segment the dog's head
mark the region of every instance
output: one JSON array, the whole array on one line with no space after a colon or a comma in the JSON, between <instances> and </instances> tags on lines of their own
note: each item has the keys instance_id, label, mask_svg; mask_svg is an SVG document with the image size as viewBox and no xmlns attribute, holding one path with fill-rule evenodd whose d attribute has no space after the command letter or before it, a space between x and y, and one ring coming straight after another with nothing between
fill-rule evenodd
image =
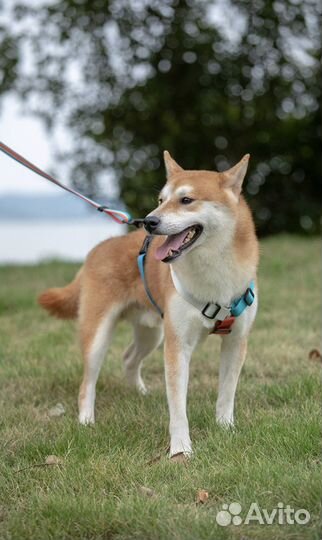
<instances>
[{"instance_id":1,"label":"dog's head","mask_svg":"<svg viewBox=\"0 0 322 540\"><path fill-rule=\"evenodd\" d=\"M164 151L164 158L167 176L167 181L160 193L159 200L159 206L145 218L145 227L149 233L157 235L166 235L167 239L156 251L156 258L165 262L170 262L187 253L207 241L210 237L234 230L237 218L240 196L242 185L248 167L249 154L245 155L239 163L232 168L221 173L206 171L187 171L181 168L173 159L167 151Z\"/></svg>"}]
</instances>

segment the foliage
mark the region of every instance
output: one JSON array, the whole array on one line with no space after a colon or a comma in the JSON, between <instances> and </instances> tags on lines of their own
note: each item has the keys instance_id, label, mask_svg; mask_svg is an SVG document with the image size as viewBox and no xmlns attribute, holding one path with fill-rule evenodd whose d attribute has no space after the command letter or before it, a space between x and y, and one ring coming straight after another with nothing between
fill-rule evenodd
<instances>
[{"instance_id":1,"label":"foliage","mask_svg":"<svg viewBox=\"0 0 322 540\"><path fill-rule=\"evenodd\" d=\"M100 177L109 170L117 176L125 203L137 214L145 214L155 203L155 192L164 182L162 151L167 148L184 168L201 168L223 170L250 151L252 160L245 192L255 214L259 232L265 234L283 230L317 232L320 207L320 115L319 104L322 82L319 68L321 3L316 0L274 2L239 0L226 3L188 0L131 0L57 0L33 9L26 2L15 10L22 28L16 32L22 44L29 44L32 67L18 69L18 90L50 125L60 122L70 126L76 144L64 154L71 164L74 183L89 193L97 191Z\"/></svg>"}]
</instances>

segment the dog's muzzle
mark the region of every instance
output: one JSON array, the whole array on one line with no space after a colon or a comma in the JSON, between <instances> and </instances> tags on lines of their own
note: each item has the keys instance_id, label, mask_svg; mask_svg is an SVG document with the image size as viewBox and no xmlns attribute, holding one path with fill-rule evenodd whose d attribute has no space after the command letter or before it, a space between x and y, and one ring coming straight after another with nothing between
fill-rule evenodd
<instances>
[{"instance_id":1,"label":"dog's muzzle","mask_svg":"<svg viewBox=\"0 0 322 540\"><path fill-rule=\"evenodd\" d=\"M151 234L154 234L156 230L159 225L161 220L157 217L153 216L147 216L144 220L144 226L147 231Z\"/></svg>"}]
</instances>

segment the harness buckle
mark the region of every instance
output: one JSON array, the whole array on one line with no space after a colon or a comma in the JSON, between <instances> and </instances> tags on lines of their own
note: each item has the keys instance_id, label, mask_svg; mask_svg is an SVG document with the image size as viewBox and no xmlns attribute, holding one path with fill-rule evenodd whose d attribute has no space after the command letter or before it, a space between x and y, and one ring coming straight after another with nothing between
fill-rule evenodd
<instances>
[{"instance_id":1,"label":"harness buckle","mask_svg":"<svg viewBox=\"0 0 322 540\"><path fill-rule=\"evenodd\" d=\"M225 335L230 334L232 330L232 327L234 323L235 319L235 317L231 316L229 317L223 321L221 321L217 320L214 327L210 333L210 334Z\"/></svg>"},{"instance_id":2,"label":"harness buckle","mask_svg":"<svg viewBox=\"0 0 322 540\"><path fill-rule=\"evenodd\" d=\"M129 220L127 224L130 225L132 225L138 228L139 228L143 227L144 223L144 219L142 218L133 218Z\"/></svg>"},{"instance_id":3,"label":"harness buckle","mask_svg":"<svg viewBox=\"0 0 322 540\"><path fill-rule=\"evenodd\" d=\"M244 300L247 305L247 306L251 306L254 301L255 295L252 289L250 288L248 288L245 293L244 296Z\"/></svg>"},{"instance_id":4,"label":"harness buckle","mask_svg":"<svg viewBox=\"0 0 322 540\"><path fill-rule=\"evenodd\" d=\"M229 317L231 316L231 309L223 306L220 306L220 310L217 312L216 317L217 321L223 321Z\"/></svg>"},{"instance_id":5,"label":"harness buckle","mask_svg":"<svg viewBox=\"0 0 322 540\"><path fill-rule=\"evenodd\" d=\"M220 311L220 307L218 304L214 304L210 302L208 302L201 312L206 318L211 319L211 320L215 318L217 313ZM215 311L210 311L207 315L207 310L212 307L214 310Z\"/></svg>"},{"instance_id":6,"label":"harness buckle","mask_svg":"<svg viewBox=\"0 0 322 540\"><path fill-rule=\"evenodd\" d=\"M209 302L203 309L201 313L206 317L211 320L215 319L222 321L231 315L230 308L223 307L216 303L213 303Z\"/></svg>"}]
</instances>

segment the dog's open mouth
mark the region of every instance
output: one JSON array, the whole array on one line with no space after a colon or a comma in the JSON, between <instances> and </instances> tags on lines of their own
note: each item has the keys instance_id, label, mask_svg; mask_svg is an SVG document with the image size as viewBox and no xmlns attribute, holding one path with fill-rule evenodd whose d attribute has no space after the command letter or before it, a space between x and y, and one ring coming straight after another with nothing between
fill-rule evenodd
<instances>
[{"instance_id":1,"label":"dog's open mouth","mask_svg":"<svg viewBox=\"0 0 322 540\"><path fill-rule=\"evenodd\" d=\"M168 236L163 244L159 247L157 249L155 253L155 258L164 262L170 262L179 257L183 251L189 247L198 239L202 232L203 228L201 225L194 225L187 228L182 231L182 232Z\"/></svg>"}]
</instances>

